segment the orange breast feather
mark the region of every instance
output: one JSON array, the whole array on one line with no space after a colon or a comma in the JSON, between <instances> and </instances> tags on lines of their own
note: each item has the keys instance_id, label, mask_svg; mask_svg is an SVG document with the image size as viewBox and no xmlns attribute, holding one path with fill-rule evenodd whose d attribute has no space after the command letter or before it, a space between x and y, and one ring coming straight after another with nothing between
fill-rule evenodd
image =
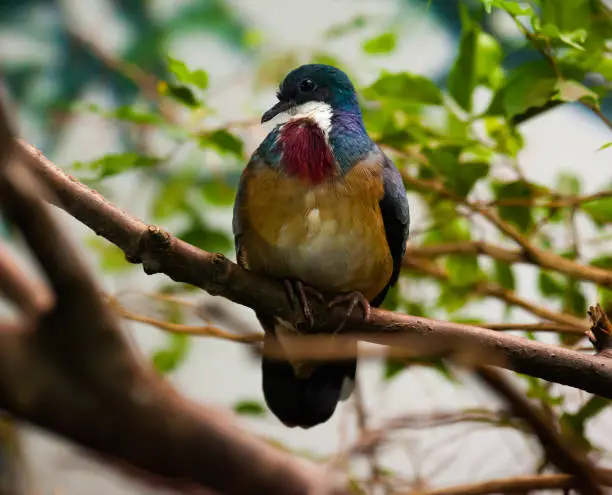
<instances>
[{"instance_id":1,"label":"orange breast feather","mask_svg":"<svg viewBox=\"0 0 612 495\"><path fill-rule=\"evenodd\" d=\"M383 191L380 168L371 164L359 164L344 176L315 186L266 167L251 171L246 181L244 201L239 212L244 229L241 241L246 259L251 270L280 278L297 278L325 293L360 291L371 301L386 285L392 273L392 261L385 235L379 204Z\"/></svg>"}]
</instances>

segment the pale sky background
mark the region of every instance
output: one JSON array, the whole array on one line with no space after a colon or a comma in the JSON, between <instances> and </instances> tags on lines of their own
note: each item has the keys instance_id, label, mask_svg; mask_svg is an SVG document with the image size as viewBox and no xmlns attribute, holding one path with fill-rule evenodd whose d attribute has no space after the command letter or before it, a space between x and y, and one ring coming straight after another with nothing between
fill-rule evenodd
<instances>
[{"instance_id":1,"label":"pale sky background","mask_svg":"<svg viewBox=\"0 0 612 495\"><path fill-rule=\"evenodd\" d=\"M530 473L537 459L537 446L514 431L468 426L470 434L460 435L467 427L459 426L401 433L384 452L382 463L401 472L406 480L420 476L441 485ZM559 170L580 171L586 194L599 190L609 180L612 149L596 152L601 145L612 140L609 132L595 118L576 108L563 108L549 113L523 127L528 142L520 158L527 176L552 187ZM299 50L305 63L313 48L319 48L323 31L357 13L375 14L382 28L397 19L398 5L395 0L310 0L306 2L282 0L232 0L255 29L262 30L270 47ZM374 424L402 413L454 410L462 407L493 406L495 400L467 376L459 386L442 380L432 371L420 367L404 373L389 386L381 387L382 363L371 361L360 364L359 376ZM262 400L259 365L241 345L208 339L194 340L187 362L170 379L187 396L201 403L229 409L238 399ZM63 495L142 494L159 492L117 475L110 470L92 463L82 452L28 428L26 445L29 453L29 467L35 484L31 495L58 493ZM246 59L221 45L214 37L188 35L171 37L168 50L191 67L204 67L211 75L211 102L219 112L219 120L239 120L260 115L274 99L274 91L253 96L252 81L253 68ZM388 57L366 58L359 49L363 39L376 33L374 29L327 44L325 50L342 56L365 83L374 79L381 68L434 75L448 65L455 52L454 42L425 12L415 10L411 22L400 20L402 34L397 51ZM239 421L254 432L275 438L293 447L319 453L332 453L355 437L353 408L350 402L342 406L327 424L308 430L286 429L273 417ZM53 160L59 164L89 160L120 149L116 127L94 116L75 118ZM99 45L110 50L120 49L129 34L104 0L65 0L65 4L81 30ZM40 7L29 19L42 27L38 39L23 37L17 30L0 34L0 63L25 57L40 57L53 61L55 47L45 43L45 27L54 22L51 13ZM162 276L145 276L139 269L122 276L99 274L105 289L112 293L124 290L154 291ZM112 183L116 201L129 212L144 216L143 199L150 193L133 181L121 179ZM125 323L144 352L150 352L166 341L162 333L147 326ZM533 270L521 266L518 291L527 299L539 300ZM21 113L21 133L27 139L35 144L41 133L29 116ZM503 321L502 306L494 301L474 308L492 321ZM153 0L157 15L166 16L181 1ZM257 325L250 310L220 301L251 325ZM86 99L111 104L101 86L91 86ZM60 213L81 244L89 231ZM213 222L230 231L229 216L214 213ZM246 143L252 149L267 130L260 127ZM50 81L34 81L29 90L34 98ZM604 414L590 426L609 424L611 414ZM516 310L516 321L530 321L529 317ZM578 405L586 395L571 391ZM92 268L97 270L94 255L88 253ZM602 439L610 449L612 440Z\"/></svg>"}]
</instances>

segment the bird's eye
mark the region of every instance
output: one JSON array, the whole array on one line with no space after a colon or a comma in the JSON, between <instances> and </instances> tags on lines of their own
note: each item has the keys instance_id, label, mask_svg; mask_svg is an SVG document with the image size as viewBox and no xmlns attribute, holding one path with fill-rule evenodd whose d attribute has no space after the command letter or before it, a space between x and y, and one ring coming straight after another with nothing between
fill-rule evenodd
<instances>
[{"instance_id":1,"label":"bird's eye","mask_svg":"<svg viewBox=\"0 0 612 495\"><path fill-rule=\"evenodd\" d=\"M311 92L316 88L316 84L310 79L305 79L301 81L299 86L301 91L305 93Z\"/></svg>"}]
</instances>

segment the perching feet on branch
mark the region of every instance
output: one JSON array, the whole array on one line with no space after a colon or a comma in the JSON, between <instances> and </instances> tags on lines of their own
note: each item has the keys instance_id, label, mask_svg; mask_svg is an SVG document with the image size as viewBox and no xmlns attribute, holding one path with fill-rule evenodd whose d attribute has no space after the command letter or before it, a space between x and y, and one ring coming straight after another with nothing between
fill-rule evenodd
<instances>
[{"instance_id":1,"label":"perching feet on branch","mask_svg":"<svg viewBox=\"0 0 612 495\"><path fill-rule=\"evenodd\" d=\"M348 307L343 320L338 327L335 332L336 333L340 332L344 327L348 318L349 318L354 310L358 305L362 308L364 316L364 320L368 321L370 314L370 306L369 302L361 292L355 291L350 293L337 296L328 304L328 308L343 304L348 303Z\"/></svg>"}]
</instances>

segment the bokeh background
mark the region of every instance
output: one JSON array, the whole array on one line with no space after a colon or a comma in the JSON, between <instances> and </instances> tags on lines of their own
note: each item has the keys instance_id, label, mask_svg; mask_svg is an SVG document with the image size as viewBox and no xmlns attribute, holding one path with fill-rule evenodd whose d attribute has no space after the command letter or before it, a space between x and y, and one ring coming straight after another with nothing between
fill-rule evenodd
<instances>
[{"instance_id":1,"label":"bokeh background","mask_svg":"<svg viewBox=\"0 0 612 495\"><path fill-rule=\"evenodd\" d=\"M287 71L303 62L326 61L347 69L359 87L373 83L383 69L424 75L443 86L456 54L462 24L456 0L146 0L0 0L0 68L21 134L59 165L74 171L123 208L148 221L155 222L210 251L223 251L233 256L230 206L236 181L248 155L270 128L258 125L259 116L274 100L275 86ZM262 409L259 363L243 345L209 338L173 337L151 326L125 321L132 338L182 392L195 400L227 410L237 409L245 427L307 457L324 458L351 444L358 435L354 400L341 406L330 422L308 431L286 429ZM422 479L435 486L532 472L539 459L538 446L515 429L493 428L485 423L400 431L380 455L381 465L416 487ZM596 151L610 139L610 131L586 108L570 105L547 112L521 127L526 142L519 159L528 178L553 187L564 170L579 176L584 193L598 191L610 178L611 149ZM362 362L359 372L362 402L372 426L402 414L491 407L497 401L461 370L453 370L455 380L449 380L436 368L415 366L387 381L385 363L371 360ZM157 491L123 477L60 440L25 426L21 431L21 457L31 494L143 494ZM148 128L137 128L112 109L133 109L158 89L155 78L167 77L167 55L208 74L203 105L196 111L167 110L171 118L194 126L204 118L208 129L227 128L237 131L244 143L220 134L217 149L202 149L185 139L179 126L167 126L164 133ZM141 294L169 290L163 276L148 276L123 261L120 254L75 221L58 212L79 242L107 292L118 295L131 308L145 314L157 314L164 309ZM511 54L503 62L508 69L538 56L526 45L510 19L499 13L486 19L485 26ZM147 173L130 172L101 180L100 170L123 166L121 162L91 164L107 154L129 152L167 157L163 165ZM190 296L200 304L199 313L230 315L235 326L256 330L257 324L250 311L215 298L193 292ZM471 315L485 315L489 321L533 321L532 317L518 309L509 316L501 302L488 299L470 305ZM542 301L533 270L521 266L516 287L527 300ZM605 430L611 423L607 411L589 423L589 428ZM411 196L415 232L428 225ZM568 391L570 407L579 407L587 394ZM3 462L11 464L13 452L4 449ZM601 448L609 447L612 440L599 437ZM28 262L16 246L15 255ZM355 472L367 469L357 462Z\"/></svg>"}]
</instances>

